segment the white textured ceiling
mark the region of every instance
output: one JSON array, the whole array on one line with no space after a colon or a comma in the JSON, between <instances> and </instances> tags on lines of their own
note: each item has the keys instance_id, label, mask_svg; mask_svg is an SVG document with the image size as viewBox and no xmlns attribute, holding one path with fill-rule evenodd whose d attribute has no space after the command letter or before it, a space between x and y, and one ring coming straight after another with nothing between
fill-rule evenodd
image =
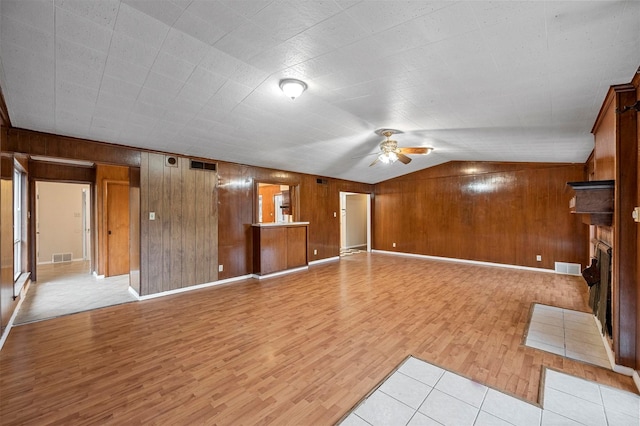
<instances>
[{"instance_id":1,"label":"white textured ceiling","mask_svg":"<svg viewBox=\"0 0 640 426\"><path fill-rule=\"evenodd\" d=\"M183 154L372 183L452 160L584 162L593 148L591 128L609 85L629 82L640 63L640 1L542 1L508 2L359 1L123 0L0 0L0 80L13 126L47 132ZM381 138L373 133L377 128L397 128L406 132L395 137L400 146L433 146L435 150L430 156L414 156L409 166L399 163L369 167ZM294 102L279 92L278 80L289 77L303 79L310 88Z\"/></svg>"}]
</instances>

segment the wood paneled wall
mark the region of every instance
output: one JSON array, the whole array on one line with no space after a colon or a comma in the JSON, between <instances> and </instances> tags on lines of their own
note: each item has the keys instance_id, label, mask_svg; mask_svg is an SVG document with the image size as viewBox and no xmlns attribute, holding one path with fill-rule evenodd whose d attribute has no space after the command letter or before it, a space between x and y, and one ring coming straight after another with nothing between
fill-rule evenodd
<instances>
[{"instance_id":1,"label":"wood paneled wall","mask_svg":"<svg viewBox=\"0 0 640 426\"><path fill-rule=\"evenodd\" d=\"M5 142L1 147L3 152L17 152L37 156L44 156L97 162L105 164L123 165L135 167L140 167L140 150L123 146L68 137L14 128L10 128Z\"/></svg>"},{"instance_id":2,"label":"wood paneled wall","mask_svg":"<svg viewBox=\"0 0 640 426\"><path fill-rule=\"evenodd\" d=\"M296 173L229 163L221 162L217 164L220 178L219 195L219 261L225 269L218 275L222 279L249 274L252 270L252 244L251 223L253 223L254 181L279 182L285 185L300 185L299 220L310 222L309 229L308 260L312 261L339 256L340 241L339 212L339 191L352 192L373 193L373 185Z\"/></svg>"},{"instance_id":3,"label":"wood paneled wall","mask_svg":"<svg viewBox=\"0 0 640 426\"><path fill-rule=\"evenodd\" d=\"M585 169L583 164L452 162L390 180L376 185L375 202L374 245L375 249L553 269L556 261L586 264L587 258L586 242L588 237L587 230L578 217L570 214L568 204L571 197L565 182L585 180ZM542 262L536 261L536 255L542 255Z\"/></svg>"},{"instance_id":4,"label":"wood paneled wall","mask_svg":"<svg viewBox=\"0 0 640 426\"><path fill-rule=\"evenodd\" d=\"M178 167L165 166L165 155L145 152L141 155L140 184L140 224L141 232L140 247L140 295L146 295L218 280L218 210L217 173L205 170L190 169L189 158L178 157ZM149 220L150 211L155 214L155 220Z\"/></svg>"}]
</instances>

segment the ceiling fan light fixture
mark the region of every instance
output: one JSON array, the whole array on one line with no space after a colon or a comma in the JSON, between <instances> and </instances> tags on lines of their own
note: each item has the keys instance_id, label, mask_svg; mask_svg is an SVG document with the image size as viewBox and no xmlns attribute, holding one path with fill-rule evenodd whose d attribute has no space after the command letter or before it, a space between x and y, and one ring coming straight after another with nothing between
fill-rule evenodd
<instances>
[{"instance_id":1,"label":"ceiling fan light fixture","mask_svg":"<svg viewBox=\"0 0 640 426\"><path fill-rule=\"evenodd\" d=\"M295 79L284 79L280 81L279 86L283 93L292 100L294 100L298 97L307 89L307 85L303 81Z\"/></svg>"},{"instance_id":2,"label":"ceiling fan light fixture","mask_svg":"<svg viewBox=\"0 0 640 426\"><path fill-rule=\"evenodd\" d=\"M380 154L378 158L382 163L387 164L393 163L398 160L397 154L394 152L385 152Z\"/></svg>"}]
</instances>

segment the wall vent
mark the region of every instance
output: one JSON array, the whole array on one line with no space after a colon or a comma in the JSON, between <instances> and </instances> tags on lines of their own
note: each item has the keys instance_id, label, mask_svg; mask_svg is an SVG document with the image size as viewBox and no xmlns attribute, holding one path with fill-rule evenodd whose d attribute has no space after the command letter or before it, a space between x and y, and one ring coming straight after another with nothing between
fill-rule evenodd
<instances>
[{"instance_id":1,"label":"wall vent","mask_svg":"<svg viewBox=\"0 0 640 426\"><path fill-rule=\"evenodd\" d=\"M217 164L215 163L209 163L195 160L191 160L190 163L190 168L192 169L196 169L212 171L216 171L217 169Z\"/></svg>"},{"instance_id":2,"label":"wall vent","mask_svg":"<svg viewBox=\"0 0 640 426\"><path fill-rule=\"evenodd\" d=\"M71 262L73 257L71 253L54 253L52 256L52 263L54 263Z\"/></svg>"},{"instance_id":3,"label":"wall vent","mask_svg":"<svg viewBox=\"0 0 640 426\"><path fill-rule=\"evenodd\" d=\"M563 274L575 275L581 276L581 266L580 264L560 262L555 262L555 272Z\"/></svg>"},{"instance_id":4,"label":"wall vent","mask_svg":"<svg viewBox=\"0 0 640 426\"><path fill-rule=\"evenodd\" d=\"M178 167L178 158L174 156L165 156L165 166L170 167Z\"/></svg>"},{"instance_id":5,"label":"wall vent","mask_svg":"<svg viewBox=\"0 0 640 426\"><path fill-rule=\"evenodd\" d=\"M326 179L321 178L317 178L317 184L327 185L328 184L328 180Z\"/></svg>"}]
</instances>

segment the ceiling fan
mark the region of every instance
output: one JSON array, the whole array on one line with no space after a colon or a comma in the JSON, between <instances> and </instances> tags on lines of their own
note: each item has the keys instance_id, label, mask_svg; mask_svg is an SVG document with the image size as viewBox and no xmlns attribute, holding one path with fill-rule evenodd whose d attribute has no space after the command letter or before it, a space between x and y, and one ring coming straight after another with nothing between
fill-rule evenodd
<instances>
[{"instance_id":1,"label":"ceiling fan","mask_svg":"<svg viewBox=\"0 0 640 426\"><path fill-rule=\"evenodd\" d=\"M390 139L391 136L395 134L402 133L401 131L392 129L378 129L374 133L387 138L379 144L380 152L375 160L369 165L372 166L379 162L379 161L386 164L393 163L398 160L404 164L407 164L413 160L406 155L426 155L432 152L434 148L428 147L411 147L399 148L397 141Z\"/></svg>"}]
</instances>

